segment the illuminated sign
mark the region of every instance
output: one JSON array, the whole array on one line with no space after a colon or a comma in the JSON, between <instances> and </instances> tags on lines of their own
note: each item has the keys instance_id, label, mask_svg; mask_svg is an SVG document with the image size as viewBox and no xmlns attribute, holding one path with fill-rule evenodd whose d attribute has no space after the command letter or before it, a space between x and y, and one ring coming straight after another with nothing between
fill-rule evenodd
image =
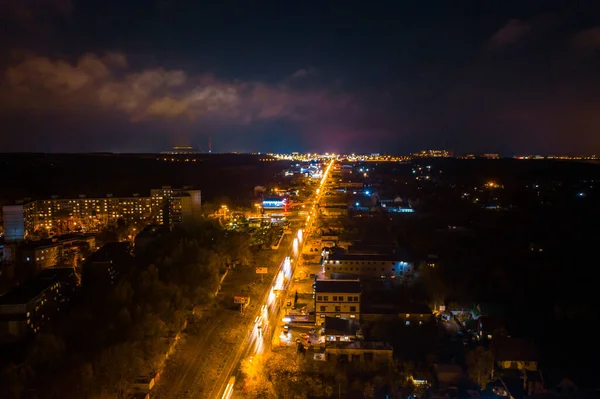
<instances>
[{"instance_id":1,"label":"illuminated sign","mask_svg":"<svg viewBox=\"0 0 600 399\"><path fill-rule=\"evenodd\" d=\"M262 204L264 209L282 209L286 207L287 203L287 199L283 198L269 198L264 200L263 200Z\"/></svg>"},{"instance_id":2,"label":"illuminated sign","mask_svg":"<svg viewBox=\"0 0 600 399\"><path fill-rule=\"evenodd\" d=\"M237 304L245 304L249 303L249 297L238 296L234 296L234 303Z\"/></svg>"},{"instance_id":3,"label":"illuminated sign","mask_svg":"<svg viewBox=\"0 0 600 399\"><path fill-rule=\"evenodd\" d=\"M256 269L256 273L259 274L267 274L268 272L268 268L264 267L257 267Z\"/></svg>"}]
</instances>

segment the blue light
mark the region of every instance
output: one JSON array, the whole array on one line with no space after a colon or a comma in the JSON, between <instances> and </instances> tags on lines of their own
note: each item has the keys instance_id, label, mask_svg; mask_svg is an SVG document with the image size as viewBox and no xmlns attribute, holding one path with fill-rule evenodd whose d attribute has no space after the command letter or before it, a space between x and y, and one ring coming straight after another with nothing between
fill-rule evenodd
<instances>
[{"instance_id":1,"label":"blue light","mask_svg":"<svg viewBox=\"0 0 600 399\"><path fill-rule=\"evenodd\" d=\"M580 197L584 197L585 195L585 193L581 192L580 191L577 195Z\"/></svg>"},{"instance_id":2,"label":"blue light","mask_svg":"<svg viewBox=\"0 0 600 399\"><path fill-rule=\"evenodd\" d=\"M359 206L359 202L356 202L355 205L357 208Z\"/></svg>"},{"instance_id":3,"label":"blue light","mask_svg":"<svg viewBox=\"0 0 600 399\"><path fill-rule=\"evenodd\" d=\"M369 191L365 191L365 195L368 195L366 196L370 195L370 192Z\"/></svg>"}]
</instances>

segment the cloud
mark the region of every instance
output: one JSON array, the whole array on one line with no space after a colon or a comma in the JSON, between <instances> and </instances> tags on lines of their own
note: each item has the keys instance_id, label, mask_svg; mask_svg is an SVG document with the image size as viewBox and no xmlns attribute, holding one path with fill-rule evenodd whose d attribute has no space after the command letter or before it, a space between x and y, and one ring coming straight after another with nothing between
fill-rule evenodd
<instances>
[{"instance_id":1,"label":"cloud","mask_svg":"<svg viewBox=\"0 0 600 399\"><path fill-rule=\"evenodd\" d=\"M489 46L492 48L503 48L516 42L529 33L532 28L530 24L518 19L510 19L509 22L493 34L489 40Z\"/></svg>"},{"instance_id":2,"label":"cloud","mask_svg":"<svg viewBox=\"0 0 600 399\"><path fill-rule=\"evenodd\" d=\"M316 69L312 68L306 68L308 69L303 68L298 70L291 75L291 79L298 79L305 78L316 73Z\"/></svg>"},{"instance_id":3,"label":"cloud","mask_svg":"<svg viewBox=\"0 0 600 399\"><path fill-rule=\"evenodd\" d=\"M0 87L0 98L6 109L32 109L51 112L77 112L83 108L99 112L103 110L124 113L134 122L154 118L213 119L245 124L263 120L284 119L300 122L306 122L340 113L353 103L352 97L322 89L297 89L285 82L273 85L255 81L231 81L221 80L210 74L204 74L191 76L181 70L167 70L163 68L155 68L136 71L129 68L126 56L120 52L103 55L88 53L73 62L36 55L28 54L6 69L3 83Z\"/></svg>"},{"instance_id":4,"label":"cloud","mask_svg":"<svg viewBox=\"0 0 600 399\"><path fill-rule=\"evenodd\" d=\"M592 28L582 31L575 35L573 39L573 43L575 47L589 51L596 50L600 48L600 25Z\"/></svg>"}]
</instances>

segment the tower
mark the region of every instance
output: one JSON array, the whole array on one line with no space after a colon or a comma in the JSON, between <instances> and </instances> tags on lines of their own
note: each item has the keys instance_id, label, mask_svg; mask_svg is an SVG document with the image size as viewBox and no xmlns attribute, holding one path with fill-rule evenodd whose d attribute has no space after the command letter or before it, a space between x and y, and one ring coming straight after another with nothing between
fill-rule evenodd
<instances>
[{"instance_id":1,"label":"tower","mask_svg":"<svg viewBox=\"0 0 600 399\"><path fill-rule=\"evenodd\" d=\"M209 153L212 153L212 137L209 136Z\"/></svg>"}]
</instances>

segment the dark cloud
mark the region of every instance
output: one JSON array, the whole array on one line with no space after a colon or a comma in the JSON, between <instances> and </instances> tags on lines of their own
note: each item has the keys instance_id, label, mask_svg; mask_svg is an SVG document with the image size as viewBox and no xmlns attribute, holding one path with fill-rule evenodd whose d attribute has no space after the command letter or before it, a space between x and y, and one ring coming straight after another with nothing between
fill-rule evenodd
<instances>
[{"instance_id":1,"label":"dark cloud","mask_svg":"<svg viewBox=\"0 0 600 399\"><path fill-rule=\"evenodd\" d=\"M531 32L532 28L529 23L516 19L511 19L508 23L493 34L489 41L490 46L493 48L502 48L515 43Z\"/></svg>"},{"instance_id":2,"label":"dark cloud","mask_svg":"<svg viewBox=\"0 0 600 399\"><path fill-rule=\"evenodd\" d=\"M24 150L35 142L52 150L85 148L142 150L161 150L164 146L184 142L205 141L208 136L237 150L294 149L340 151L412 151L422 147L448 147L460 151L583 151L600 150L600 121L593 115L600 105L599 76L600 21L595 7L567 7L561 2L474 2L471 9L440 1L436 6L396 2L338 8L308 1L299 6L260 7L243 2L237 8L214 2L154 2L109 0L71 3L66 1L0 1L0 10L10 17L0 27L3 39L0 48L0 120L4 132L19 132L4 142L9 150Z\"/></svg>"}]
</instances>

